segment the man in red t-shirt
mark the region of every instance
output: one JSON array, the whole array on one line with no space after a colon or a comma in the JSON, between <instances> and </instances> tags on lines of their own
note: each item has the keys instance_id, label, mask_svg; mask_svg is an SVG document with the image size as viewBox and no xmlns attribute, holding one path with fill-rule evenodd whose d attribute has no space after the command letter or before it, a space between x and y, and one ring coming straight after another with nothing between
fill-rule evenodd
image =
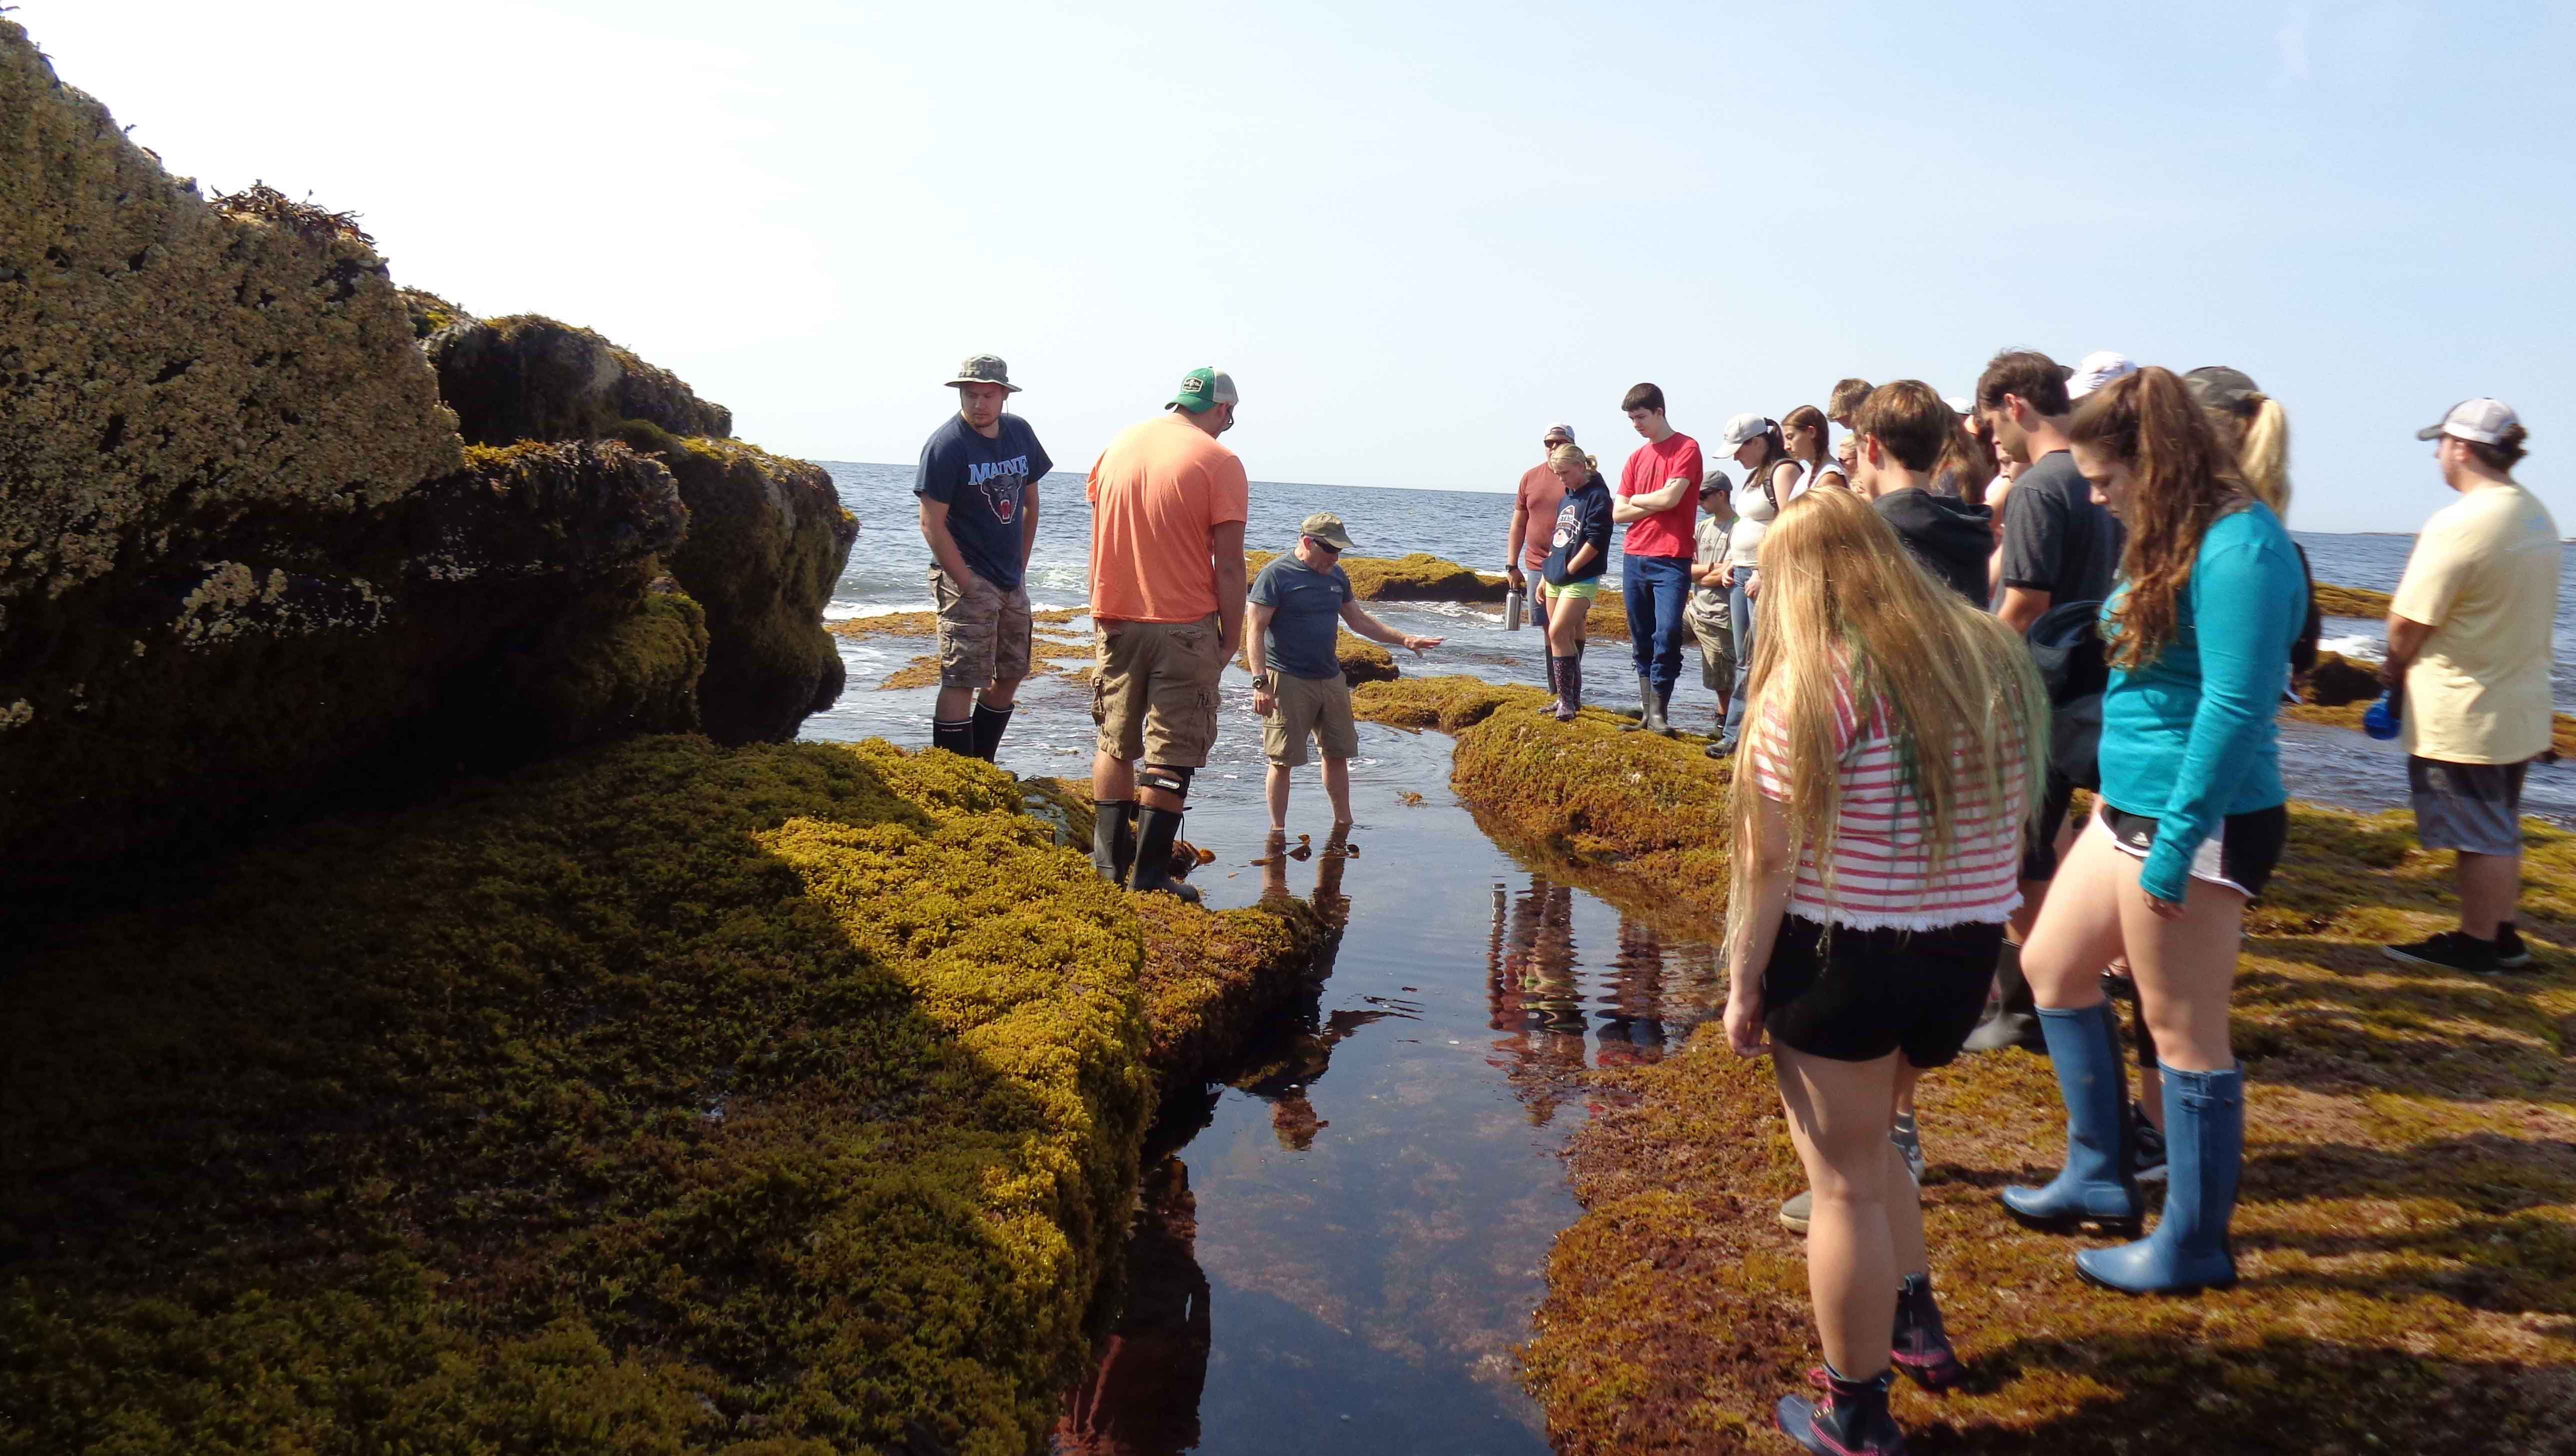
<instances>
[{"instance_id":1,"label":"man in red t-shirt","mask_svg":"<svg viewBox=\"0 0 2576 1456\"><path fill-rule=\"evenodd\" d=\"M1514 591L1528 591L1525 572L1542 572L1552 547L1552 529L1566 490L1545 457L1559 444L1575 444L1574 432L1565 424L1550 425L1542 440L1542 461L1523 473L1518 485L1508 538L1506 577ZM1534 623L1544 634L1547 614L1546 593L1540 592L1529 595L1529 610Z\"/></svg>"},{"instance_id":2,"label":"man in red t-shirt","mask_svg":"<svg viewBox=\"0 0 2576 1456\"><path fill-rule=\"evenodd\" d=\"M1641 697L1640 729L1670 735L1666 711L1679 674L1695 544L1695 495L1703 473L1701 451L1695 440L1670 428L1663 392L1653 383L1640 383L1626 394L1622 408L1646 444L1629 457L1615 492L1612 520L1630 525L1623 542L1622 588Z\"/></svg>"}]
</instances>

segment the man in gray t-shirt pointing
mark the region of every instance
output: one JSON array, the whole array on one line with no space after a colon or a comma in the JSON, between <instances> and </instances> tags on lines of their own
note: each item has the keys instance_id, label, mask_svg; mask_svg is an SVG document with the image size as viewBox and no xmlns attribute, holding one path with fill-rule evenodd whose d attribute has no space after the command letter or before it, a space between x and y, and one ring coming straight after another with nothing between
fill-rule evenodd
<instances>
[{"instance_id":1,"label":"man in gray t-shirt pointing","mask_svg":"<svg viewBox=\"0 0 2576 1456\"><path fill-rule=\"evenodd\" d=\"M1291 768L1305 764L1309 739L1321 741L1325 786L1338 834L1351 824L1348 762L1358 751L1348 683L1337 656L1338 626L1345 624L1362 637L1419 652L1441 645L1442 638L1397 633L1360 608L1338 557L1353 545L1340 518L1327 512L1306 517L1295 549L1268 562L1248 589L1251 619L1244 638L1255 691L1254 708L1264 721L1264 747L1268 761L1266 794L1273 834L1284 832Z\"/></svg>"}]
</instances>

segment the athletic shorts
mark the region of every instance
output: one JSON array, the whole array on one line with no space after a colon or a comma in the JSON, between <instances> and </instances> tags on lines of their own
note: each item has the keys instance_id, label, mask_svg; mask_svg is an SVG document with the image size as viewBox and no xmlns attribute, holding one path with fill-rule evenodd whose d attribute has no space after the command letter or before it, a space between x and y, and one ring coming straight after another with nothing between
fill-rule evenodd
<instances>
[{"instance_id":1,"label":"athletic shorts","mask_svg":"<svg viewBox=\"0 0 2576 1456\"><path fill-rule=\"evenodd\" d=\"M1595 577L1588 579L1559 584L1553 583L1544 584L1544 595L1550 599L1571 597L1589 600L1597 598L1601 585L1601 578Z\"/></svg>"},{"instance_id":2,"label":"athletic shorts","mask_svg":"<svg viewBox=\"0 0 2576 1456\"><path fill-rule=\"evenodd\" d=\"M1982 1016L2003 941L2002 923L1971 923L1931 930L1865 930L1837 925L1827 941L1820 923L1786 915L1764 976L1765 1026L1774 1042L1806 1054L1837 1061L1872 1061L1899 1050L1914 1068L1937 1067L1952 1061Z\"/></svg>"},{"instance_id":3,"label":"athletic shorts","mask_svg":"<svg viewBox=\"0 0 2576 1456\"><path fill-rule=\"evenodd\" d=\"M1096 626L1093 710L1099 751L1122 761L1174 767L1203 767L1215 735L1219 678L1224 668L1219 617L1212 615L1192 623L1110 622Z\"/></svg>"},{"instance_id":4,"label":"athletic shorts","mask_svg":"<svg viewBox=\"0 0 2576 1456\"><path fill-rule=\"evenodd\" d=\"M951 577L935 564L929 568L929 582L936 611L941 686L948 688L983 688L996 681L1018 681L1027 677L1031 666L1032 618L1025 584L1006 592L971 569L962 581Z\"/></svg>"},{"instance_id":5,"label":"athletic shorts","mask_svg":"<svg viewBox=\"0 0 2576 1456\"><path fill-rule=\"evenodd\" d=\"M2470 764L2409 756L2408 776L2419 841L2425 849L2450 849L2475 854L2512 857L2523 850L2518 805L2528 764Z\"/></svg>"},{"instance_id":6,"label":"athletic shorts","mask_svg":"<svg viewBox=\"0 0 2576 1456\"><path fill-rule=\"evenodd\" d=\"M1263 719L1263 747L1269 762L1286 768L1306 764L1308 740L1319 739L1324 758L1346 760L1357 756L1358 745L1349 684L1341 674L1316 680L1274 671L1272 677L1274 704L1272 712Z\"/></svg>"},{"instance_id":7,"label":"athletic shorts","mask_svg":"<svg viewBox=\"0 0 2576 1456\"><path fill-rule=\"evenodd\" d=\"M1736 667L1731 626L1711 625L1705 617L1694 613L1685 617L1699 645L1702 662L1701 675L1704 688L1718 692L1731 692Z\"/></svg>"},{"instance_id":8,"label":"athletic shorts","mask_svg":"<svg viewBox=\"0 0 2576 1456\"><path fill-rule=\"evenodd\" d=\"M2019 877L2024 881L2052 881L2060 863L2055 842L2068 814L2076 784L2052 769L2047 772L2045 786L2038 813L2028 829Z\"/></svg>"},{"instance_id":9,"label":"athletic shorts","mask_svg":"<svg viewBox=\"0 0 2576 1456\"><path fill-rule=\"evenodd\" d=\"M2218 832L2203 841L2194 854L2188 877L2238 892L2250 900L2258 898L2284 851L2288 821L2285 805L2225 817ZM2157 818L2120 811L2103 803L2096 818L2121 851L2142 862L2153 847L2158 829Z\"/></svg>"}]
</instances>

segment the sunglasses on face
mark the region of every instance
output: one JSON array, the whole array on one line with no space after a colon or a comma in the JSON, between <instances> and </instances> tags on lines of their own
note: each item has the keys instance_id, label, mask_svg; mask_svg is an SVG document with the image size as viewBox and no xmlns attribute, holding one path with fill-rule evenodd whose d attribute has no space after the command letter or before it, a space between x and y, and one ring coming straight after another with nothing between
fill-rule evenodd
<instances>
[{"instance_id":1,"label":"sunglasses on face","mask_svg":"<svg viewBox=\"0 0 2576 1456\"><path fill-rule=\"evenodd\" d=\"M1309 543L1331 555L1338 556L1341 552L1341 548L1329 542L1311 536L1305 538Z\"/></svg>"}]
</instances>

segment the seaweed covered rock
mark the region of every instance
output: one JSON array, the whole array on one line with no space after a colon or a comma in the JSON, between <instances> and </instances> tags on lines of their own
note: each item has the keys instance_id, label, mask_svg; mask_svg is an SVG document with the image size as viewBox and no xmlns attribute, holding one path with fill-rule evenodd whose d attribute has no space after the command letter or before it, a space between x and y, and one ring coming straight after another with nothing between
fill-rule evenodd
<instances>
[{"instance_id":1,"label":"seaweed covered rock","mask_svg":"<svg viewBox=\"0 0 2576 1456\"><path fill-rule=\"evenodd\" d=\"M1370 683L1396 681L1401 675L1396 658L1386 646L1360 637L1346 629L1337 629L1335 647L1336 659L1347 682L1355 686ZM1236 659L1237 664L1249 670L1249 646L1248 642Z\"/></svg>"},{"instance_id":2,"label":"seaweed covered rock","mask_svg":"<svg viewBox=\"0 0 2576 1456\"><path fill-rule=\"evenodd\" d=\"M295 830L162 904L0 945L0 1413L23 1450L939 1451L1010 1456L1032 1449L1084 1352L1084 1314L1123 1226L1151 1096L1136 914L1019 804L1019 789L989 765L873 744L718 748L694 737L634 739L472 788L443 805Z\"/></svg>"},{"instance_id":3,"label":"seaweed covered rock","mask_svg":"<svg viewBox=\"0 0 2576 1456\"><path fill-rule=\"evenodd\" d=\"M1421 552L1394 559L1347 555L1338 560L1350 579L1354 595L1361 600L1430 600L1491 603L1501 603L1508 593L1508 584L1501 576L1484 574L1448 560ZM1252 550L1247 553L1247 570L1254 575L1279 553Z\"/></svg>"},{"instance_id":4,"label":"seaweed covered rock","mask_svg":"<svg viewBox=\"0 0 2576 1456\"><path fill-rule=\"evenodd\" d=\"M2304 697L2307 702L2324 707L2339 707L2350 703L2375 700L2382 692L2376 668L2354 661L2337 652L2319 652L2317 663L2306 677Z\"/></svg>"},{"instance_id":5,"label":"seaweed covered rock","mask_svg":"<svg viewBox=\"0 0 2576 1456\"><path fill-rule=\"evenodd\" d=\"M479 321L446 304L447 321L424 336L423 348L436 373L439 394L456 413L460 431L468 443L500 445L526 440L557 441L609 438L629 420L639 420L674 435L725 438L733 432L730 410L702 400L678 377L591 331L532 314ZM426 322L438 316L444 301L424 293L414 303L414 316Z\"/></svg>"},{"instance_id":6,"label":"seaweed covered rock","mask_svg":"<svg viewBox=\"0 0 2576 1456\"><path fill-rule=\"evenodd\" d=\"M829 474L813 464L770 454L738 441L707 438L675 440L630 423L626 436L640 446L656 446L690 512L687 535L664 559L675 579L706 608L711 647L699 697L705 732L724 743L793 739L805 718L832 705L844 687L845 667L821 616L857 536L857 522L841 504Z\"/></svg>"},{"instance_id":7,"label":"seaweed covered rock","mask_svg":"<svg viewBox=\"0 0 2576 1456\"><path fill-rule=\"evenodd\" d=\"M709 655L702 613L662 579L657 554L677 542L686 518L669 471L621 446L580 444L470 451L463 470L422 483L390 505L315 529L244 532L211 560L157 562L27 606L0 637L10 696L28 706L22 721L0 733L0 846L15 877L77 874L82 865L168 841L225 832L243 816L282 821L355 784L378 796L396 784L438 782L460 767L499 767L622 733L696 727L696 685Z\"/></svg>"},{"instance_id":8,"label":"seaweed covered rock","mask_svg":"<svg viewBox=\"0 0 2576 1456\"><path fill-rule=\"evenodd\" d=\"M2064 1140L2062 1108L2045 1058L1971 1058L1925 1077L1919 1096L1931 1167L1923 1189L1932 1265L1951 1333L1975 1375L1937 1398L1900 1381L1894 1412L1921 1448L1971 1452L2163 1450L2476 1452L2567 1449L2576 1340L2576 1068L2563 1053L2576 1013L2576 972L2557 949L2576 934L2576 837L2530 822L2525 930L2548 944L2540 967L2502 982L2392 967L2377 947L2453 924L2448 856L2420 852L2404 815L2359 816L2293 805L2289 851L2250 924L2232 1013L2247 1084L2246 1157L2233 1237L2243 1283L2196 1299L2133 1299L2080 1284L2067 1238L2027 1231L2003 1215L1994 1188L2045 1179ZM1705 1026L1678 1057L1615 1075L1568 1158L1584 1217L1557 1240L1523 1368L1559 1450L1578 1456L1777 1445L1767 1418L1815 1359L1802 1250L1772 1211L1803 1183L1768 1061L1736 1056Z\"/></svg>"},{"instance_id":9,"label":"seaweed covered rock","mask_svg":"<svg viewBox=\"0 0 2576 1456\"><path fill-rule=\"evenodd\" d=\"M2314 599L2319 610L2328 615L2352 618L2375 619L2384 618L2390 609L2393 599L2390 593L2317 582L2314 586Z\"/></svg>"}]
</instances>

